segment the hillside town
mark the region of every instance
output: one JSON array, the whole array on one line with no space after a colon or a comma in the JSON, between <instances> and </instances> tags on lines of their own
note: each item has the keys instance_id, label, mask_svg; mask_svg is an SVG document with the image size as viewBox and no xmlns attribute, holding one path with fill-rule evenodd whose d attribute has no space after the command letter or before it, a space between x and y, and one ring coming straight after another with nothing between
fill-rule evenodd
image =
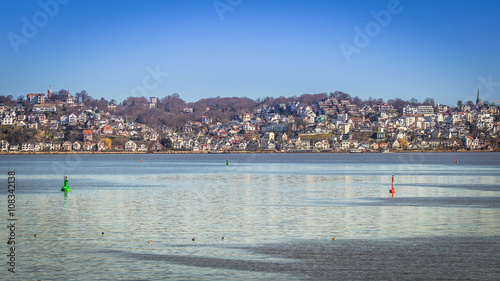
<instances>
[{"instance_id":1,"label":"hillside town","mask_svg":"<svg viewBox=\"0 0 500 281\"><path fill-rule=\"evenodd\" d=\"M14 101L11 97L3 97L0 106L0 150L4 153L43 153L74 152L81 153L104 152L188 152L211 153L244 152L363 152L488 150L499 151L499 107L488 103L482 103L478 90L476 102L458 102L456 107L437 104L430 98L423 103L411 102L373 100L363 101L340 92L315 95L308 102L293 98L271 99L256 101L234 98L230 101L248 102L249 106L237 109L225 107L223 103L232 98L220 98L200 101L195 104L184 103L176 94L163 99L153 98L130 98L120 104L103 100L94 100L83 91L75 96L64 90L54 93L49 89L47 93L31 93ZM214 112L221 112L227 115L218 115ZM182 102L173 106L175 100Z\"/></svg>"}]
</instances>

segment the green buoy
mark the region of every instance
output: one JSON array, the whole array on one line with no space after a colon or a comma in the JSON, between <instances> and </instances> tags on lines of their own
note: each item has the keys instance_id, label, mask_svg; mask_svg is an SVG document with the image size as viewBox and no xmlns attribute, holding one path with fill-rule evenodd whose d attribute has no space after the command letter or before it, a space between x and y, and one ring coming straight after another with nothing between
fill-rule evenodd
<instances>
[{"instance_id":1,"label":"green buoy","mask_svg":"<svg viewBox=\"0 0 500 281\"><path fill-rule=\"evenodd\" d=\"M226 165L230 165L228 159L226 159Z\"/></svg>"},{"instance_id":2,"label":"green buoy","mask_svg":"<svg viewBox=\"0 0 500 281\"><path fill-rule=\"evenodd\" d=\"M67 192L71 191L71 189L68 185L68 178L67 174L64 178L64 185L61 189L61 191Z\"/></svg>"}]
</instances>

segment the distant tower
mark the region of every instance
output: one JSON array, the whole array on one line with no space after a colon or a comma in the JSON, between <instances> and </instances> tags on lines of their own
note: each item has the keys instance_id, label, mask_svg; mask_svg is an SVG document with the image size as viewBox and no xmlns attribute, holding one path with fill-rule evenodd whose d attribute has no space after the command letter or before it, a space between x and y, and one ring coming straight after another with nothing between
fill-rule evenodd
<instances>
[{"instance_id":1,"label":"distant tower","mask_svg":"<svg viewBox=\"0 0 500 281\"><path fill-rule=\"evenodd\" d=\"M476 106L480 106L481 105L481 101L480 97L479 88L477 91Z\"/></svg>"},{"instance_id":2,"label":"distant tower","mask_svg":"<svg viewBox=\"0 0 500 281\"><path fill-rule=\"evenodd\" d=\"M51 100L52 94L51 87L49 84L49 88L47 92L48 94L48 99Z\"/></svg>"}]
</instances>

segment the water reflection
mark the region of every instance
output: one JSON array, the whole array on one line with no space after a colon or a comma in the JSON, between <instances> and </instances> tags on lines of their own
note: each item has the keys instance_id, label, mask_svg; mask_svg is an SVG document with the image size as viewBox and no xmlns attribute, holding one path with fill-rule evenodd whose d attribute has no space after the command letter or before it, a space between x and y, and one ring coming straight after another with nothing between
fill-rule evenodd
<instances>
[{"instance_id":1,"label":"water reflection","mask_svg":"<svg viewBox=\"0 0 500 281\"><path fill-rule=\"evenodd\" d=\"M8 168L15 169L19 186L17 215L22 226L19 236L22 252L19 257L25 265L23 276L35 276L47 279L55 275L66 276L60 267L70 268L74 274L85 273L91 268L97 268L90 279L105 280L107 271L114 271L119 277L128 275L119 268L126 267L132 276L144 279L165 274L163 259L174 260L175 256L199 258L193 262L212 264L206 257L218 257L257 260L269 259L270 266L280 267L277 258L248 252L232 246L287 242L302 239L331 240L332 236L341 239L369 239L441 236L498 236L498 217L500 213L498 160L488 157L484 162L469 155L462 161L476 163L465 167L445 163L441 156L402 156L394 163L389 156L371 155L345 161L347 155L311 155L294 162L290 155L231 155L231 166L225 167L225 158L215 158L206 155L188 156L153 155L145 162L127 161L127 155L108 158L83 156L71 177L72 192L65 194L60 191L60 174L47 175L43 169L31 170L29 165L38 166L37 159L46 166L59 159L55 156L36 158L31 162L20 161L14 157ZM185 262L177 262L176 266L171 268L171 275L187 279L206 274L188 267ZM137 269L135 255L146 253L164 258L149 259ZM390 198L389 190L393 173L395 177L396 198ZM260 279L284 277L273 273L252 276ZM6 221L5 212L1 212L0 218ZM242 274L242 280L252 275ZM5 202L6 194L0 197ZM187 276L179 272L190 272Z\"/></svg>"}]
</instances>

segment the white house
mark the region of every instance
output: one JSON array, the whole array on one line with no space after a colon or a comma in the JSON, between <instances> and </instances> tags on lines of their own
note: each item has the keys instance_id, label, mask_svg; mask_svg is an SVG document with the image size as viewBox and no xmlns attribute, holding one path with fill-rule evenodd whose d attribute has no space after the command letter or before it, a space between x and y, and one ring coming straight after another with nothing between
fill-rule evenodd
<instances>
[{"instance_id":1,"label":"white house","mask_svg":"<svg viewBox=\"0 0 500 281\"><path fill-rule=\"evenodd\" d=\"M128 151L136 151L137 149L137 145L134 141L130 140L125 143L125 150Z\"/></svg>"},{"instance_id":2,"label":"white house","mask_svg":"<svg viewBox=\"0 0 500 281\"><path fill-rule=\"evenodd\" d=\"M82 112L82 113L78 115L78 123L83 125L88 119L88 117L86 113L84 112Z\"/></svg>"},{"instance_id":3,"label":"white house","mask_svg":"<svg viewBox=\"0 0 500 281\"><path fill-rule=\"evenodd\" d=\"M80 150L81 148L81 144L77 141L75 141L72 146L72 149L76 151Z\"/></svg>"},{"instance_id":4,"label":"white house","mask_svg":"<svg viewBox=\"0 0 500 281\"><path fill-rule=\"evenodd\" d=\"M76 125L78 120L78 117L74 114L70 114L68 117L68 123L71 125Z\"/></svg>"},{"instance_id":5,"label":"white house","mask_svg":"<svg viewBox=\"0 0 500 281\"><path fill-rule=\"evenodd\" d=\"M91 151L93 147L92 143L89 141L85 142L84 142L83 146L83 150L86 151Z\"/></svg>"},{"instance_id":6,"label":"white house","mask_svg":"<svg viewBox=\"0 0 500 281\"><path fill-rule=\"evenodd\" d=\"M147 146L145 144L141 144L137 150L139 152L147 152Z\"/></svg>"},{"instance_id":7,"label":"white house","mask_svg":"<svg viewBox=\"0 0 500 281\"><path fill-rule=\"evenodd\" d=\"M68 124L68 116L66 115L64 115L60 117L60 123L63 124Z\"/></svg>"},{"instance_id":8,"label":"white house","mask_svg":"<svg viewBox=\"0 0 500 281\"><path fill-rule=\"evenodd\" d=\"M9 145L9 143L7 141L3 140L1 140L0 143L0 151L4 152L8 151Z\"/></svg>"},{"instance_id":9,"label":"white house","mask_svg":"<svg viewBox=\"0 0 500 281\"><path fill-rule=\"evenodd\" d=\"M65 141L62 145L62 149L66 151L71 151L72 149L72 145L69 141Z\"/></svg>"}]
</instances>

